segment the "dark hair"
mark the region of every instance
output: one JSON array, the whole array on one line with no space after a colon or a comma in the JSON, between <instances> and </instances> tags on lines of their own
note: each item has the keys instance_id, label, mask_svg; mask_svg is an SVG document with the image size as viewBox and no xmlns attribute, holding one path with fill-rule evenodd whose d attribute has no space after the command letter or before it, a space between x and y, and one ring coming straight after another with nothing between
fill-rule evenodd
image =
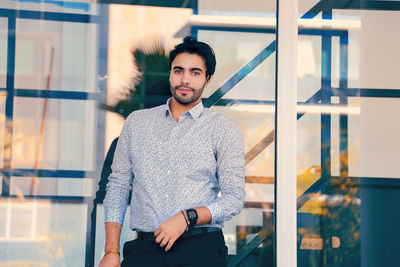
<instances>
[{"instance_id":1,"label":"dark hair","mask_svg":"<svg viewBox=\"0 0 400 267\"><path fill-rule=\"evenodd\" d=\"M186 36L183 41L183 43L176 45L174 49L170 52L169 57L169 62L170 70L173 61L178 54L183 53L197 54L203 58L205 62L206 68L206 79L210 78L215 72L216 61L214 52L212 48L206 43L197 41L196 39L190 36Z\"/></svg>"}]
</instances>

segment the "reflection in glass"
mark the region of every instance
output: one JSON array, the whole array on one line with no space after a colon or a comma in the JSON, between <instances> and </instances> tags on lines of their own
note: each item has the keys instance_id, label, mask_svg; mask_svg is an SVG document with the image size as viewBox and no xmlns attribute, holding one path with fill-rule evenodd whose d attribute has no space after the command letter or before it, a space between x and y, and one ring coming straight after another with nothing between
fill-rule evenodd
<instances>
[{"instance_id":1,"label":"reflection in glass","mask_svg":"<svg viewBox=\"0 0 400 267\"><path fill-rule=\"evenodd\" d=\"M93 196L92 179L63 177L35 177L35 184L31 188L33 175L27 170L19 177L21 169L42 169L58 171L65 174L62 170L93 171L100 169L99 162L95 162L95 155L103 152L104 134L97 132L98 125L107 125L106 148L119 133L123 121L107 115L105 122L98 118L97 101L47 98L21 97L21 91L17 91L13 100L12 171L10 196L0 204L0 240L6 240L0 248L0 255L8 255L4 260L8 265L18 260L29 265L72 266L84 266L85 251L90 259L90 248L95 247L95 267L104 251L104 226L101 203L95 209L93 221L98 228L91 227L97 241L86 241L86 227L88 223L86 205L80 204L79 196ZM101 81L106 84L108 96L130 86L132 75L142 71L135 68L131 52L140 41L161 36L171 48L183 35L192 34L215 47L218 60L217 74L204 97L208 96L275 39L274 25L266 32L249 33L242 28L236 28L231 32L215 29L211 31L199 29L190 24L197 12L212 14L214 21L219 19L219 14L258 19L266 16L275 18L275 1L258 2L251 5L237 1L198 1L199 10L127 5L107 5L108 19L108 40L103 40L107 49L107 74L102 74ZM264 266L273 264L274 164L274 126L275 56L273 51L270 56L233 87L222 99L233 99L238 101L232 106L222 100L212 107L236 122L244 133L246 150L249 154L246 170L246 205L242 213L227 224L224 229L230 262L243 251L246 255L241 266ZM16 33L15 89L21 89L96 92L96 84L98 41L97 25L89 23L65 22L41 19L35 20L16 18ZM35 11L68 13L56 19L72 18L71 13L81 14L97 13L95 4L85 1L14 1L6 0L3 7ZM247 102L243 100L265 101L269 111L258 111ZM145 102L157 97L146 97L147 90L139 90L139 108L147 107ZM126 223L122 241L133 239L132 233ZM28 193L52 200L27 200ZM253 249L249 249L249 242L261 240ZM2 46L0 53L6 53Z\"/></svg>"},{"instance_id":2,"label":"reflection in glass","mask_svg":"<svg viewBox=\"0 0 400 267\"><path fill-rule=\"evenodd\" d=\"M311 97L321 88L321 36L315 36L305 35L299 34L298 39L298 101L303 102L307 101Z\"/></svg>"},{"instance_id":3,"label":"reflection in glass","mask_svg":"<svg viewBox=\"0 0 400 267\"><path fill-rule=\"evenodd\" d=\"M7 266L13 266L21 264L32 266L83 266L84 264L87 208L85 204L59 203L55 203L49 200L34 200L0 199L0 238L2 245L0 245L1 263Z\"/></svg>"},{"instance_id":4,"label":"reflection in glass","mask_svg":"<svg viewBox=\"0 0 400 267\"><path fill-rule=\"evenodd\" d=\"M274 133L275 124L274 107L273 103L265 107L261 105L257 106L242 104L237 104L232 106L214 106L211 108L230 118L241 128L244 137L246 156L246 203L244 208L240 214L225 224L224 229L224 233L231 257L232 262L236 260L235 255L248 251L248 255L243 261L240 266L260 266L273 263L273 240L272 236L273 230L274 196L274 143L273 138L267 142L263 141L265 137ZM259 244L259 248L253 251L249 249L248 243L257 238L262 240ZM251 152L258 146L260 150L256 153ZM257 107L264 107L263 111L258 110ZM272 110L268 110L271 106Z\"/></svg>"},{"instance_id":5,"label":"reflection in glass","mask_svg":"<svg viewBox=\"0 0 400 267\"><path fill-rule=\"evenodd\" d=\"M6 96L6 92L2 91L1 93L0 91L0 132L5 132L5 123L6 119L5 114L5 106ZM4 154L5 140L7 140L4 134L0 134L0 168L4 167L3 166ZM8 134L10 133L5 133Z\"/></svg>"},{"instance_id":6,"label":"reflection in glass","mask_svg":"<svg viewBox=\"0 0 400 267\"><path fill-rule=\"evenodd\" d=\"M84 23L47 21L23 19L18 19L16 23L16 51L15 74L15 88L26 89L56 90L75 91L85 91L92 92L96 90L94 84L95 80L94 73L96 73L94 57L96 52L96 42L95 35L96 25Z\"/></svg>"},{"instance_id":7,"label":"reflection in glass","mask_svg":"<svg viewBox=\"0 0 400 267\"><path fill-rule=\"evenodd\" d=\"M15 168L22 168L86 170L93 170L94 166L95 150L95 141L93 136L95 136L96 106L94 101L29 98L17 97L14 101L13 143L12 152L12 166Z\"/></svg>"},{"instance_id":8,"label":"reflection in glass","mask_svg":"<svg viewBox=\"0 0 400 267\"><path fill-rule=\"evenodd\" d=\"M23 195L48 196L79 196L88 197L93 196L93 178L70 178L36 177L29 177L26 176L22 177L11 177L10 188L10 195L16 195L19 197L23 197Z\"/></svg>"},{"instance_id":9,"label":"reflection in glass","mask_svg":"<svg viewBox=\"0 0 400 267\"><path fill-rule=\"evenodd\" d=\"M400 111L400 84L398 63L400 54L397 48L400 40L398 36L393 36L400 12L393 10L393 4L388 2L375 6L366 1L361 4L354 2L349 6L334 1L327 3L322 9L314 8L315 13L323 14L325 25L331 25L319 31L321 40L321 51L313 51L304 61L315 62L314 58L321 55L320 72L304 78L299 68L299 97L304 97L298 107L298 158L298 266L397 266L399 249L398 244L398 225L400 217L396 211L400 195L400 174L398 166L400 146L398 140L400 132L400 121L397 115ZM313 98L304 95L300 82L318 80L322 81ZM299 44L299 55L307 49ZM317 25L322 20L312 19ZM341 23L347 27L336 28Z\"/></svg>"},{"instance_id":10,"label":"reflection in glass","mask_svg":"<svg viewBox=\"0 0 400 267\"><path fill-rule=\"evenodd\" d=\"M216 53L217 61L216 72L208 87L204 90L203 97L208 97L224 84L230 78L262 51L266 47L275 40L275 33L257 33L234 31L218 31L200 30L198 34L200 40L203 40L211 45ZM274 53L252 71L241 81L232 88L223 98L226 99L249 100L274 100L275 68L275 55Z\"/></svg>"},{"instance_id":11,"label":"reflection in glass","mask_svg":"<svg viewBox=\"0 0 400 267\"><path fill-rule=\"evenodd\" d=\"M7 65L7 50L8 52L7 43L7 33L8 35L7 27L8 23L6 18L0 18L0 88L5 88L6 86Z\"/></svg>"},{"instance_id":12,"label":"reflection in glass","mask_svg":"<svg viewBox=\"0 0 400 267\"><path fill-rule=\"evenodd\" d=\"M265 15L275 14L274 13L276 9L276 1L255 1L249 2L241 1L219 0L221 1L205 0L198 0L198 11L201 15L205 14L220 15L229 15L241 17L248 16L252 16L265 17Z\"/></svg>"},{"instance_id":13,"label":"reflection in glass","mask_svg":"<svg viewBox=\"0 0 400 267\"><path fill-rule=\"evenodd\" d=\"M51 98L19 97L21 89L95 92L96 89L98 26L85 21L88 17L76 14L97 13L97 6L86 0L78 1L24 1L2 0L0 6L0 86L0 141L0 168L3 168L0 180L0 266L85 266L88 205L82 202L93 195L93 178L82 178L88 175L84 172L96 169L96 151L103 148L97 137L103 135L97 131L98 125L105 122L97 122L97 102L88 99L78 100L63 99L78 94L53 94ZM59 171L61 177L43 177L43 172L34 173L34 169L43 169ZM6 102L6 75L14 92ZM16 28L8 33L7 28L16 17ZM15 73L7 73L7 64L15 67ZM49 20L47 11L60 12ZM13 38L15 33L16 40L13 48L13 42L8 43L7 37ZM21 19L21 17L35 16L41 14L37 19ZM11 165L2 163L10 159L11 154ZM7 111L7 129L4 128ZM68 22L69 18L80 22ZM8 58L16 62L7 62ZM49 176L55 175L50 171Z\"/></svg>"},{"instance_id":14,"label":"reflection in glass","mask_svg":"<svg viewBox=\"0 0 400 267\"><path fill-rule=\"evenodd\" d=\"M92 3L94 2L90 0L68 1L54 1L32 0L19 1L11 0L2 0L2 8L10 8L24 10L30 10L46 12L74 13L77 14L93 14L93 15L97 13L97 5Z\"/></svg>"}]
</instances>

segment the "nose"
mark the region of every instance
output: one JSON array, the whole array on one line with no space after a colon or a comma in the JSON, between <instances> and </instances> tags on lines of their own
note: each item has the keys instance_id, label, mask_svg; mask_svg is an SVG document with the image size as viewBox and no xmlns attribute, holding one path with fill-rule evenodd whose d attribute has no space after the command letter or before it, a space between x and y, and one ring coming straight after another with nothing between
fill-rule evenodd
<instances>
[{"instance_id":1,"label":"nose","mask_svg":"<svg viewBox=\"0 0 400 267\"><path fill-rule=\"evenodd\" d=\"M181 81L183 85L187 85L190 84L190 78L187 72L185 72L182 76L182 77Z\"/></svg>"}]
</instances>

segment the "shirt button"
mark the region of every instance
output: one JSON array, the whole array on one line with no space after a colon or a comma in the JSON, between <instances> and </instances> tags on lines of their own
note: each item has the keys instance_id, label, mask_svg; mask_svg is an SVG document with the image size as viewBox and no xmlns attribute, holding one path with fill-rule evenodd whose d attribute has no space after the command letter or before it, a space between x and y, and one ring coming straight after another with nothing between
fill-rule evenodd
<instances>
[{"instance_id":1,"label":"shirt button","mask_svg":"<svg viewBox=\"0 0 400 267\"><path fill-rule=\"evenodd\" d=\"M172 172L169 170L168 169L167 174L170 174Z\"/></svg>"},{"instance_id":2,"label":"shirt button","mask_svg":"<svg viewBox=\"0 0 400 267\"><path fill-rule=\"evenodd\" d=\"M170 195L166 194L165 197L168 198L169 196Z\"/></svg>"}]
</instances>

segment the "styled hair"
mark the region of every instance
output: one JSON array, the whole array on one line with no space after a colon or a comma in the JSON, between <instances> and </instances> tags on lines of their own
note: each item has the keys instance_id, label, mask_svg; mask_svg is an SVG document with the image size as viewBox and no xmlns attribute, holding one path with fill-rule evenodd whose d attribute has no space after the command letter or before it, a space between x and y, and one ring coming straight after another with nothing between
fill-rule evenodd
<instances>
[{"instance_id":1,"label":"styled hair","mask_svg":"<svg viewBox=\"0 0 400 267\"><path fill-rule=\"evenodd\" d=\"M202 57L205 62L206 68L206 78L209 79L213 75L215 71L216 61L215 55L213 50L207 43L197 41L196 39L190 36L186 36L183 40L183 43L176 45L174 49L170 51L169 58L169 66L171 70L173 60L175 59L177 55L182 53L197 54Z\"/></svg>"}]
</instances>

